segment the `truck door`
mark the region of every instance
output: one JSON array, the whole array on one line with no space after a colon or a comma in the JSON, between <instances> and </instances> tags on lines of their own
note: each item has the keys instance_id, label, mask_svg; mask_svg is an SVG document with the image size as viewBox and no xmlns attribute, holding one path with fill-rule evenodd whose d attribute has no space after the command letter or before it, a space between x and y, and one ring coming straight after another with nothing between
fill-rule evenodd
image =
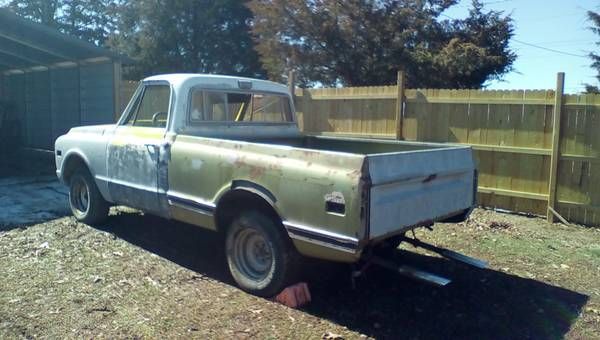
<instances>
[{"instance_id":1,"label":"truck door","mask_svg":"<svg viewBox=\"0 0 600 340\"><path fill-rule=\"evenodd\" d=\"M158 183L159 177L158 167L161 149L164 144L165 133L170 104L171 90L169 83L154 83L144 83L136 93L136 97L132 99L125 116L116 128L108 146L107 163L110 195L115 202L162 216L166 213L162 207L159 195L164 194L164 190L160 191Z\"/></svg>"}]
</instances>

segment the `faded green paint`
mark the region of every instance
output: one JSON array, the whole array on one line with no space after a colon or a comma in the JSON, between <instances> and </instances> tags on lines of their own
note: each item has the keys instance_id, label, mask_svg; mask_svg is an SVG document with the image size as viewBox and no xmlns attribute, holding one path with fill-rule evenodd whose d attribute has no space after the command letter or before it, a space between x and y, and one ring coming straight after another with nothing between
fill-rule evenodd
<instances>
[{"instance_id":1,"label":"faded green paint","mask_svg":"<svg viewBox=\"0 0 600 340\"><path fill-rule=\"evenodd\" d=\"M248 181L264 188L275 196L274 206L284 220L308 226L322 227L331 232L359 239L363 238L365 231L360 219L361 203L359 188L361 172L365 156L361 155L335 153L276 145L249 143L243 141L214 139L182 135L178 135L171 148L171 161L169 165L169 190L197 198L217 205L220 197L232 187L234 181ZM325 208L325 196L337 191L343 195L346 204L345 215L326 213Z\"/></svg>"},{"instance_id":2,"label":"faded green paint","mask_svg":"<svg viewBox=\"0 0 600 340\"><path fill-rule=\"evenodd\" d=\"M428 195L443 197L443 202L451 202L453 192L449 184L443 184L446 179L445 169L451 174L459 170L463 179L472 180L473 170L470 164L465 164L466 170L446 158L457 158L459 164L465 154L470 157L470 150L466 148L455 150L437 145L396 141L370 141L351 139L312 137L303 136L266 140L248 136L240 129L238 139L219 139L181 134L177 134L172 144L168 171L169 193L190 198L218 208L220 198L241 182L262 188L272 196L272 204L284 223L291 223L311 229L318 234L334 234L333 238L340 236L352 239L358 244L353 251L345 251L314 238L291 237L297 249L302 255L343 262L354 262L359 259L365 246L445 216L426 214L425 219L404 225L400 223L376 239L371 236L369 213L373 208L373 202L369 197L373 192L370 183L372 176L368 168L375 161L368 157L386 157L391 168L387 170L378 165L380 178L390 172L392 180L390 184L409 192L399 194L419 201ZM421 166L439 170L440 179L433 181L436 177L421 168L412 178L405 178L403 184L398 184L393 168L401 163L412 168L404 158L391 160L401 154L410 155L409 161L426 155L426 161L420 161ZM169 211L174 218L214 230L218 229L212 215L192 212L172 204ZM326 208L327 198L334 196L342 199L345 206L345 214L328 212ZM445 150L446 156L419 152L435 149ZM454 186L472 191L473 183L468 181ZM396 204L398 210L404 207L391 196L387 203ZM468 205L447 212L449 216L468 208ZM409 216L412 212L407 210L404 215ZM429 189L439 185L441 189Z\"/></svg>"}]
</instances>

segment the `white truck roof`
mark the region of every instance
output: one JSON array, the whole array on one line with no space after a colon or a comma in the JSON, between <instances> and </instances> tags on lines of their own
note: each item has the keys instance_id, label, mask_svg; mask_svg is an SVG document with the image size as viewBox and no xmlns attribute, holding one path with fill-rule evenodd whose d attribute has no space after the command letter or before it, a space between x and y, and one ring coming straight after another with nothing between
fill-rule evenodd
<instances>
[{"instance_id":1,"label":"white truck roof","mask_svg":"<svg viewBox=\"0 0 600 340\"><path fill-rule=\"evenodd\" d=\"M212 87L223 89L231 88L232 89L239 89L239 81L252 82L252 90L257 91L274 92L288 94L288 88L284 85L270 81L243 77L221 75L207 74L179 73L181 74L167 74L151 76L143 79L144 82L151 81L166 81L176 88L188 88L203 85L208 85Z\"/></svg>"}]
</instances>

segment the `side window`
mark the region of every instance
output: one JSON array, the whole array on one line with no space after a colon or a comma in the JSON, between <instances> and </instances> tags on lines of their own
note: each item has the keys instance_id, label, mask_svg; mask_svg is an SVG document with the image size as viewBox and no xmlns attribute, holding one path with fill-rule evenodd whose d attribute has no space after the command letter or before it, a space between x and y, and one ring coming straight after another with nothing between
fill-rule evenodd
<instances>
[{"instance_id":1,"label":"side window","mask_svg":"<svg viewBox=\"0 0 600 340\"><path fill-rule=\"evenodd\" d=\"M134 93L132 97L131 101L128 105L125 112L123 113L126 118L124 120L121 124L124 125L133 125L133 121L135 120L135 116L137 112L143 91L143 86L144 85L140 84Z\"/></svg>"},{"instance_id":2,"label":"side window","mask_svg":"<svg viewBox=\"0 0 600 340\"><path fill-rule=\"evenodd\" d=\"M132 126L155 127L166 128L169 107L170 91L170 87L167 85L147 85L143 93L141 100L138 105L134 120Z\"/></svg>"}]
</instances>

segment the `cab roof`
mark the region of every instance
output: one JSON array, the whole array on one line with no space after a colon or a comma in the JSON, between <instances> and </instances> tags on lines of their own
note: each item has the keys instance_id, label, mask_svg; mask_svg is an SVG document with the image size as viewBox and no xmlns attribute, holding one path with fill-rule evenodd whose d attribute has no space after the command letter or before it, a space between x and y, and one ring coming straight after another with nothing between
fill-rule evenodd
<instances>
[{"instance_id":1,"label":"cab roof","mask_svg":"<svg viewBox=\"0 0 600 340\"><path fill-rule=\"evenodd\" d=\"M166 81L175 87L184 87L186 88L198 86L205 86L217 89L240 89L240 81L252 84L251 90L258 91L275 92L288 94L288 88L284 85L270 81L243 77L208 74L188 74L180 73L178 74L169 74L157 75L145 78L142 82Z\"/></svg>"}]
</instances>

